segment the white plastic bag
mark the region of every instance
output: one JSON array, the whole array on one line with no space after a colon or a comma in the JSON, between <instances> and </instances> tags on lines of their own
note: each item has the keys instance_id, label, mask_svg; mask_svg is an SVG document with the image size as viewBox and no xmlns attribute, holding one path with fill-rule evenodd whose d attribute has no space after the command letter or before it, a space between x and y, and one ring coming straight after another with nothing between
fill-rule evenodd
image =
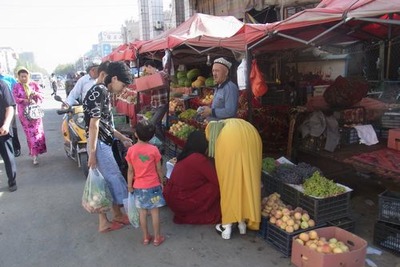
<instances>
[{"instance_id":1,"label":"white plastic bag","mask_svg":"<svg viewBox=\"0 0 400 267\"><path fill-rule=\"evenodd\" d=\"M134 193L129 193L128 195L128 199L127 203L128 209L127 214L130 222L133 227L138 228L139 226L139 213L136 207L135 202L135 197Z\"/></svg>"},{"instance_id":2,"label":"white plastic bag","mask_svg":"<svg viewBox=\"0 0 400 267\"><path fill-rule=\"evenodd\" d=\"M98 169L89 169L89 173L85 185L82 198L82 206L90 213L102 213L106 212L110 210L112 206L112 198L111 193L108 187L104 178L101 174Z\"/></svg>"}]
</instances>

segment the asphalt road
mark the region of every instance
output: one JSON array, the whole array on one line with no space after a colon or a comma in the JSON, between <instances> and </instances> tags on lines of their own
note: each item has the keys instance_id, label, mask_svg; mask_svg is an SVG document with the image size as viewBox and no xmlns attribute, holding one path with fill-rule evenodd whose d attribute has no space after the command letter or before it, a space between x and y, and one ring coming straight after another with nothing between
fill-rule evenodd
<instances>
[{"instance_id":1,"label":"asphalt road","mask_svg":"<svg viewBox=\"0 0 400 267\"><path fill-rule=\"evenodd\" d=\"M0 267L22 267L113 266L159 267L174 266L180 267L247 266L290 266L290 259L284 257L276 250L250 231L247 235L241 236L236 229L230 240L223 240L215 231L213 225L197 226L174 224L168 206L161 209L161 232L166 235L166 241L159 247L141 245L141 230L128 226L120 230L103 234L97 232L97 215L89 214L81 207L81 200L85 179L77 165L66 157L62 145L62 138L60 132L61 117L54 112L61 105L50 97L51 89L47 86L44 106L46 110L44 121L48 152L39 158L40 162L39 166L33 166L32 161L27 152L25 137L20 127L19 135L22 145L22 154L17 160L18 175L17 176L18 190L13 193L8 192L6 176L3 163L0 164ZM389 255L386 262L393 262L394 258ZM395 266L383 264L378 266Z\"/></svg>"}]
</instances>

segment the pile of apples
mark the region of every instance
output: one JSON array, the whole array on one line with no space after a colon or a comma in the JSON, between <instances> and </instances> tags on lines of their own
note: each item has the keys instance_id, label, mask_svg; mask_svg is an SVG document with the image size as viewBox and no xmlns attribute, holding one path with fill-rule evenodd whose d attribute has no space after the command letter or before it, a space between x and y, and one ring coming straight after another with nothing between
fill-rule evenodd
<instances>
[{"instance_id":1,"label":"pile of apples","mask_svg":"<svg viewBox=\"0 0 400 267\"><path fill-rule=\"evenodd\" d=\"M281 200L279 194L275 192L262 200L262 215L265 217L269 217L269 222L275 225L286 232L291 233L300 229L306 229L315 226L315 221L311 219L307 211L303 210L301 207L297 207L294 209L289 205L285 205Z\"/></svg>"},{"instance_id":2,"label":"pile of apples","mask_svg":"<svg viewBox=\"0 0 400 267\"><path fill-rule=\"evenodd\" d=\"M301 233L295 240L295 241L304 246L306 246L312 250L316 251L320 253L329 254L337 254L347 252L349 251L349 247L343 242L342 241L338 241L336 238L332 238L328 239L324 237L319 237L317 232L313 230L310 230L312 231Z\"/></svg>"}]
</instances>

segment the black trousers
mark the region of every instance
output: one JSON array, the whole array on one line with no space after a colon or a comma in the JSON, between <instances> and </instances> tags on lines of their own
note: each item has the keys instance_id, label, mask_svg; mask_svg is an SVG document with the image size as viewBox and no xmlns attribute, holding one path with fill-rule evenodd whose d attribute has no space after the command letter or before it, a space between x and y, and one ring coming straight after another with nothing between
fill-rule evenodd
<instances>
[{"instance_id":1,"label":"black trousers","mask_svg":"<svg viewBox=\"0 0 400 267\"><path fill-rule=\"evenodd\" d=\"M17 126L16 122L17 118L16 117L17 115L15 114L11 125L13 133L12 142L14 151L22 149L21 148L20 142L18 137Z\"/></svg>"},{"instance_id":2,"label":"black trousers","mask_svg":"<svg viewBox=\"0 0 400 267\"><path fill-rule=\"evenodd\" d=\"M0 153L5 165L6 172L8 179L8 186L12 186L16 184L16 166L13 147L12 141L12 137L9 135L5 136L0 136Z\"/></svg>"},{"instance_id":3,"label":"black trousers","mask_svg":"<svg viewBox=\"0 0 400 267\"><path fill-rule=\"evenodd\" d=\"M162 120L165 114L168 112L169 106L170 105L166 104L155 109L155 112L153 116L150 121L150 122L154 124L156 128L156 132L155 133L156 137L162 141L164 141L165 137L164 134L162 127Z\"/></svg>"}]
</instances>

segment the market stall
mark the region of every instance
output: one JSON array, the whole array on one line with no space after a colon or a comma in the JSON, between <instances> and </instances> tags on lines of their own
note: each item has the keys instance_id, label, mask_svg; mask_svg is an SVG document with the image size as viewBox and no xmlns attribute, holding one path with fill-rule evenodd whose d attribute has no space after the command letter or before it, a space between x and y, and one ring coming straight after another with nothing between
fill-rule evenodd
<instances>
[{"instance_id":1,"label":"market stall","mask_svg":"<svg viewBox=\"0 0 400 267\"><path fill-rule=\"evenodd\" d=\"M339 153L348 145L354 144L359 142L356 129L350 126L357 125L368 125L379 121L383 113L393 106L365 97L367 93L354 97L355 103L343 105L336 105L326 104L325 90L332 92L336 78L340 75L345 77L357 74L361 76L360 65L361 61L351 54L340 57L330 55L342 54L346 47L352 47L347 51L363 50L363 46L357 46L357 41L381 41L386 42L386 50L382 50L380 65L381 77L387 77L389 68L394 64L390 62L392 44L396 39L400 27L399 18L400 2L372 1L360 1L351 2L337 1L322 1L316 8L304 10L285 20L273 25L266 25L266 32L263 38L249 44L250 53L266 66L265 71L267 78L271 81L275 80L282 85L292 83L297 99L294 104L307 105L306 113L298 114L295 128L298 128L304 118L308 116L310 112L322 109L323 114L337 112L340 134L338 146L333 150L335 154ZM318 138L312 138L305 146L312 149L314 153L321 155L324 150L325 141ZM340 81L351 84L353 80L345 78ZM355 85L348 85L348 90L351 94L351 88ZM295 147L299 147L303 144L296 143ZM297 154L288 154L289 158ZM354 149L356 154L360 149ZM307 58L302 55L308 54ZM347 98L351 98L349 93ZM383 58L387 59L384 63ZM383 74L386 69L386 75Z\"/></svg>"}]
</instances>

